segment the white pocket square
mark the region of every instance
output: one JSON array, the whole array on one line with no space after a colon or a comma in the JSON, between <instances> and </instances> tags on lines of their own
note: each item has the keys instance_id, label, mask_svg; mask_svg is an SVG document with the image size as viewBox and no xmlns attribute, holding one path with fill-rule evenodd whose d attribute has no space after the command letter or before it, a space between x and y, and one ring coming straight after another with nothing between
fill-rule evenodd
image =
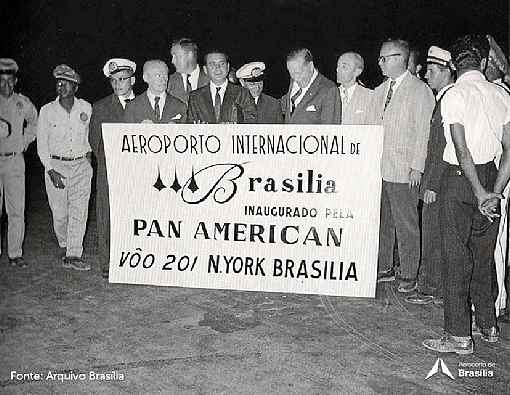
<instances>
[{"instance_id":1,"label":"white pocket square","mask_svg":"<svg viewBox=\"0 0 510 395\"><path fill-rule=\"evenodd\" d=\"M173 120L180 120L182 117L182 113L181 115L180 113L176 115L172 118L170 119Z\"/></svg>"},{"instance_id":2,"label":"white pocket square","mask_svg":"<svg viewBox=\"0 0 510 395\"><path fill-rule=\"evenodd\" d=\"M315 106L313 105L311 105L307 107L305 111L309 112L313 112L317 111Z\"/></svg>"}]
</instances>

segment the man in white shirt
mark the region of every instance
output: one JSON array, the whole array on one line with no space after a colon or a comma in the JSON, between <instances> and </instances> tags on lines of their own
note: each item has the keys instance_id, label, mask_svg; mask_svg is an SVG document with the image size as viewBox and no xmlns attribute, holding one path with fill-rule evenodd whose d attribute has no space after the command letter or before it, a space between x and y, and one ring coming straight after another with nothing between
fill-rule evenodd
<instances>
[{"instance_id":1,"label":"man in white shirt","mask_svg":"<svg viewBox=\"0 0 510 395\"><path fill-rule=\"evenodd\" d=\"M494 305L497 289L494 259L494 251L499 223L499 200L510 175L510 97L499 87L487 81L482 73L486 65L490 46L485 36L469 35L457 39L451 49L452 59L459 76L454 86L444 95L441 106L446 143L443 158L448 164L441 181L440 226L443 237L443 252L445 268L444 311L444 326L445 334L442 338L425 340L423 344L426 348L439 352L454 352L458 354L471 354L473 350L471 311L471 303L475 307L476 326L483 341L496 342L499 338ZM493 160L502 152L499 172Z\"/></svg>"},{"instance_id":2,"label":"man in white shirt","mask_svg":"<svg viewBox=\"0 0 510 395\"><path fill-rule=\"evenodd\" d=\"M342 102L342 117L341 115L342 124L357 124L359 125L368 124L373 117L372 96L373 91L361 85L358 81L359 77L364 70L364 60L362 56L354 52L348 52L343 54L338 58L337 65L337 82L340 84L339 89Z\"/></svg>"},{"instance_id":3,"label":"man in white shirt","mask_svg":"<svg viewBox=\"0 0 510 395\"><path fill-rule=\"evenodd\" d=\"M92 168L90 163L91 159L91 148L88 141L90 117L92 109L89 103L75 96L80 82L80 77L77 72L65 64L56 67L53 72L56 82L57 99L41 107L37 132L38 148L38 154L45 170L45 183L50 207L52 212L54 229L59 246L67 251L63 257L63 267L79 270L90 270L90 264L82 260L83 246L83 240L85 233L88 214L88 206L91 188Z\"/></svg>"},{"instance_id":4,"label":"man in white shirt","mask_svg":"<svg viewBox=\"0 0 510 395\"><path fill-rule=\"evenodd\" d=\"M200 67L198 63L198 46L194 41L188 38L181 38L172 42L171 51L172 63L177 71L169 76L167 92L178 98L187 104L190 92L208 84L209 78L205 72Z\"/></svg>"},{"instance_id":5,"label":"man in white shirt","mask_svg":"<svg viewBox=\"0 0 510 395\"><path fill-rule=\"evenodd\" d=\"M37 119L37 110L28 98L14 91L17 80L18 65L13 59L3 58L0 61L0 121L4 134L0 133L0 212L1 212L4 199L8 221L7 241L8 245L7 252L10 264L22 268L28 266L23 257L22 247L25 233L25 163L23 154L36 137Z\"/></svg>"}]
</instances>

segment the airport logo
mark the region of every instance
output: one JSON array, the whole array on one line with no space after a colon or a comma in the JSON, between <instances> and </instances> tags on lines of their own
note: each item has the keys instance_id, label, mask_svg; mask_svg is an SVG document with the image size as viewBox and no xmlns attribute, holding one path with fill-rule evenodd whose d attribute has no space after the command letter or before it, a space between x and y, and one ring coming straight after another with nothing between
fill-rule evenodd
<instances>
[{"instance_id":1,"label":"airport logo","mask_svg":"<svg viewBox=\"0 0 510 395\"><path fill-rule=\"evenodd\" d=\"M439 372L441 371L443 374L447 376L453 380L455 380L455 379L451 372L444 362L441 358L438 358L432 368L427 375L425 379L425 380L433 376Z\"/></svg>"}]
</instances>

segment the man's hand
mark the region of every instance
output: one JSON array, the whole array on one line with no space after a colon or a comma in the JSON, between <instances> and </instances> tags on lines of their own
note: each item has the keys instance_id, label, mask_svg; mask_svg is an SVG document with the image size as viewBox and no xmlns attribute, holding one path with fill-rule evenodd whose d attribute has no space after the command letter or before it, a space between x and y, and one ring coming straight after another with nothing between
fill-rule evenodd
<instances>
[{"instance_id":1,"label":"man's hand","mask_svg":"<svg viewBox=\"0 0 510 395\"><path fill-rule=\"evenodd\" d=\"M501 217L497 212L499 200L503 199L503 195L499 193L483 191L476 195L478 203L478 208L481 213L485 216L492 222L495 218Z\"/></svg>"},{"instance_id":2,"label":"man's hand","mask_svg":"<svg viewBox=\"0 0 510 395\"><path fill-rule=\"evenodd\" d=\"M437 193L431 190L425 190L424 195L423 201L427 204L430 204L435 202L437 197Z\"/></svg>"},{"instance_id":3,"label":"man's hand","mask_svg":"<svg viewBox=\"0 0 510 395\"><path fill-rule=\"evenodd\" d=\"M418 187L420 186L421 180L422 175L420 171L413 169L411 169L409 175L409 188Z\"/></svg>"},{"instance_id":4,"label":"man's hand","mask_svg":"<svg viewBox=\"0 0 510 395\"><path fill-rule=\"evenodd\" d=\"M48 174L55 188L60 189L64 189L65 186L63 180L67 177L65 177L54 169L50 169L49 171L48 169Z\"/></svg>"}]
</instances>

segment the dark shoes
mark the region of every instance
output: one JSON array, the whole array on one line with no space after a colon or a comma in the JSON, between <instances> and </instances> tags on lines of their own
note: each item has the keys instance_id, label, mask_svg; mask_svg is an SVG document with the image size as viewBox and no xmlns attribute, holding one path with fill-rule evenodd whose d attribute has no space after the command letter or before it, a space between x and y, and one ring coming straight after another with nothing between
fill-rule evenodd
<instances>
[{"instance_id":1,"label":"dark shoes","mask_svg":"<svg viewBox=\"0 0 510 395\"><path fill-rule=\"evenodd\" d=\"M377 278L377 283L384 282L390 282L395 280L395 270L392 268L382 271L379 272Z\"/></svg>"},{"instance_id":2,"label":"dark shoes","mask_svg":"<svg viewBox=\"0 0 510 395\"><path fill-rule=\"evenodd\" d=\"M434 303L436 298L434 295L431 295L420 292L419 292L414 295L406 297L405 301L411 304L421 305L425 305Z\"/></svg>"},{"instance_id":3,"label":"dark shoes","mask_svg":"<svg viewBox=\"0 0 510 395\"><path fill-rule=\"evenodd\" d=\"M442 353L454 353L462 355L468 354L472 354L474 350L474 345L472 340L470 337L465 339L459 340L454 339L451 335L446 333L439 339L428 339L423 341L422 345L426 348L430 350Z\"/></svg>"},{"instance_id":4,"label":"dark shoes","mask_svg":"<svg viewBox=\"0 0 510 395\"><path fill-rule=\"evenodd\" d=\"M65 268L71 268L80 271L87 271L91 269L90 264L86 262L80 257L69 256L65 256L64 258L63 256L63 261L62 266Z\"/></svg>"},{"instance_id":5,"label":"dark shoes","mask_svg":"<svg viewBox=\"0 0 510 395\"><path fill-rule=\"evenodd\" d=\"M21 257L11 258L9 258L9 264L12 266L20 268L26 268L28 265L25 261L23 257L19 256Z\"/></svg>"},{"instance_id":6,"label":"dark shoes","mask_svg":"<svg viewBox=\"0 0 510 395\"><path fill-rule=\"evenodd\" d=\"M411 280L406 279L402 279L399 284L397 291L400 293L409 293L415 291L417 288L417 281L413 279Z\"/></svg>"}]
</instances>

